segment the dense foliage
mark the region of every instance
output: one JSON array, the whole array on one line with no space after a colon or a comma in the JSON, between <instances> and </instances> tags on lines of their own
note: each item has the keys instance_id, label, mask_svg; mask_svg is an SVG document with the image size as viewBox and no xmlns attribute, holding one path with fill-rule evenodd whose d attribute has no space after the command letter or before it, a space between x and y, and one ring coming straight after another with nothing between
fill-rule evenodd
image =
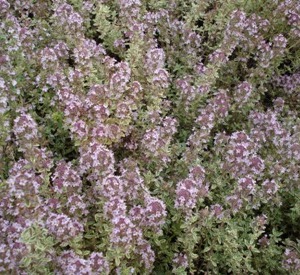
<instances>
[{"instance_id":1,"label":"dense foliage","mask_svg":"<svg viewBox=\"0 0 300 275\"><path fill-rule=\"evenodd\" d=\"M0 238L0 274L300 274L300 7L299 0L52 0L0 0Z\"/></svg>"}]
</instances>

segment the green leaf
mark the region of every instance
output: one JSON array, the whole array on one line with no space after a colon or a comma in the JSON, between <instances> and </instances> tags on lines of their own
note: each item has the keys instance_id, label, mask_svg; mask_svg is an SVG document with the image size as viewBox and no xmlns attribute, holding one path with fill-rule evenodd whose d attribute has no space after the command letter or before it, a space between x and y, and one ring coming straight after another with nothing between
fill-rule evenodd
<instances>
[{"instance_id":1,"label":"green leaf","mask_svg":"<svg viewBox=\"0 0 300 275\"><path fill-rule=\"evenodd\" d=\"M25 267L29 267L31 263L31 258L30 257L26 257L22 259L21 262L21 266L27 268Z\"/></svg>"},{"instance_id":2,"label":"green leaf","mask_svg":"<svg viewBox=\"0 0 300 275\"><path fill-rule=\"evenodd\" d=\"M202 252L205 253L211 250L211 247L205 247Z\"/></svg>"}]
</instances>

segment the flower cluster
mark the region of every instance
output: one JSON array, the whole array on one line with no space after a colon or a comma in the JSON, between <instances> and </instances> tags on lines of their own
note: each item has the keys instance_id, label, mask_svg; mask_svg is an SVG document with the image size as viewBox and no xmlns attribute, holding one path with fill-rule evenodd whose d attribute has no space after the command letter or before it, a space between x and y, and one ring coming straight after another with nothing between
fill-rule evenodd
<instances>
[{"instance_id":1,"label":"flower cluster","mask_svg":"<svg viewBox=\"0 0 300 275\"><path fill-rule=\"evenodd\" d=\"M141 147L147 152L147 157L155 159L164 163L169 162L169 146L172 140L172 136L176 133L177 129L176 130L177 123L176 119L169 117L165 117L163 120L159 119L161 125L154 127L156 128L146 130L146 131L141 142Z\"/></svg>"},{"instance_id":2,"label":"flower cluster","mask_svg":"<svg viewBox=\"0 0 300 275\"><path fill-rule=\"evenodd\" d=\"M98 61L99 63L102 59L101 57L105 55L105 50L93 40L86 39L82 39L78 44L76 48L74 48L73 53L73 55L76 67L79 71L85 75L89 74L91 71L93 67L93 61Z\"/></svg>"},{"instance_id":3,"label":"flower cluster","mask_svg":"<svg viewBox=\"0 0 300 275\"><path fill-rule=\"evenodd\" d=\"M194 127L191 135L189 136L188 141L189 149L185 153L185 159L191 159L195 158L195 156L199 151L207 146L207 144L211 138L211 132L214 127L218 122L222 122L228 115L230 104L229 98L225 90L220 90L213 98L209 100L208 104L203 108L199 110L200 115L195 119L195 123L196 127Z\"/></svg>"},{"instance_id":4,"label":"flower cluster","mask_svg":"<svg viewBox=\"0 0 300 275\"><path fill-rule=\"evenodd\" d=\"M251 175L255 177L259 177L259 176L265 167L263 159L257 154L257 147L256 145L245 132L234 132L230 137L228 144L226 148L226 155L225 160L223 165L223 169L227 170L231 176L236 178L241 177L248 175Z\"/></svg>"},{"instance_id":5,"label":"flower cluster","mask_svg":"<svg viewBox=\"0 0 300 275\"><path fill-rule=\"evenodd\" d=\"M67 215L63 214L59 214L51 213L47 219L46 224L46 226L50 233L52 233L57 239L58 240L64 242L72 239L76 237L80 236L84 229L82 224L76 220L69 218Z\"/></svg>"},{"instance_id":6,"label":"flower cluster","mask_svg":"<svg viewBox=\"0 0 300 275\"><path fill-rule=\"evenodd\" d=\"M205 170L200 166L195 166L190 170L189 177L181 181L177 184L176 191L175 208L180 209L187 214L191 214L191 210L197 205L198 200L202 199L208 195L209 188L208 184L204 182L205 178Z\"/></svg>"},{"instance_id":7,"label":"flower cluster","mask_svg":"<svg viewBox=\"0 0 300 275\"><path fill-rule=\"evenodd\" d=\"M291 30L290 31L295 37L299 38L300 32L299 32L300 12L300 6L298 2L291 1L287 0L285 0L279 4L274 13L276 17L280 17L282 21L283 20L287 21L289 26L291 26Z\"/></svg>"},{"instance_id":8,"label":"flower cluster","mask_svg":"<svg viewBox=\"0 0 300 275\"><path fill-rule=\"evenodd\" d=\"M27 217L34 217L35 213L34 209L38 206L42 199L39 196L39 190L43 182L42 176L36 174L34 170L28 161L22 159L16 162L10 171L10 175L8 179L7 178L8 192L10 199L6 202L9 204L5 207L8 207L7 212L12 215L16 217L20 216Z\"/></svg>"},{"instance_id":9,"label":"flower cluster","mask_svg":"<svg viewBox=\"0 0 300 275\"><path fill-rule=\"evenodd\" d=\"M166 208L165 204L160 200L156 198L151 197L147 197L145 202L146 206L146 207L143 214L144 218L142 224L155 230L159 232L161 226L165 223L165 219L167 215Z\"/></svg>"},{"instance_id":10,"label":"flower cluster","mask_svg":"<svg viewBox=\"0 0 300 275\"><path fill-rule=\"evenodd\" d=\"M57 3L53 16L53 20L55 25L60 28L61 31L75 35L79 33L80 35L80 31L82 28L83 20L79 13L75 12L73 6L70 5L66 3L60 4L58 0Z\"/></svg>"},{"instance_id":11,"label":"flower cluster","mask_svg":"<svg viewBox=\"0 0 300 275\"><path fill-rule=\"evenodd\" d=\"M53 173L52 180L52 185L53 191L57 194L62 194L64 193L69 195L72 194L76 194L81 192L82 186L82 182L80 177L77 171L72 168L72 164L71 163L67 163L63 161L60 161L60 162L56 164L55 172Z\"/></svg>"},{"instance_id":12,"label":"flower cluster","mask_svg":"<svg viewBox=\"0 0 300 275\"><path fill-rule=\"evenodd\" d=\"M70 250L62 253L56 260L57 265L62 272L57 273L60 274L66 274L64 273L73 274L109 274L109 265L107 261L101 252L94 252L90 255L88 259L81 258L80 256L76 255L74 251Z\"/></svg>"},{"instance_id":13,"label":"flower cluster","mask_svg":"<svg viewBox=\"0 0 300 275\"><path fill-rule=\"evenodd\" d=\"M110 174L114 172L114 157L112 152L104 146L96 141L93 141L86 147L81 148L80 153L80 174L89 173L88 179L91 180L97 180L97 179Z\"/></svg>"},{"instance_id":14,"label":"flower cluster","mask_svg":"<svg viewBox=\"0 0 300 275\"><path fill-rule=\"evenodd\" d=\"M130 220L130 219L125 216L120 215L116 215L112 220L112 223L113 227L111 235L110 234L110 239L113 245L114 245L125 248L123 249L127 251L134 242L135 237L138 236L138 232L136 232L134 225Z\"/></svg>"},{"instance_id":15,"label":"flower cluster","mask_svg":"<svg viewBox=\"0 0 300 275\"><path fill-rule=\"evenodd\" d=\"M251 96L252 90L253 89L250 83L246 81L240 83L237 87L234 92L234 94L233 98L234 102L240 106L242 105L240 104L245 104Z\"/></svg>"},{"instance_id":16,"label":"flower cluster","mask_svg":"<svg viewBox=\"0 0 300 275\"><path fill-rule=\"evenodd\" d=\"M0 0L0 237L0 274L149 274L155 273L194 274L204 272L208 274L272 274L299 273L299 244L294 243L298 236L300 161L299 37L300 7L298 0L266 1L176 1L106 0L68 1Z\"/></svg>"},{"instance_id":17,"label":"flower cluster","mask_svg":"<svg viewBox=\"0 0 300 275\"><path fill-rule=\"evenodd\" d=\"M38 128L36 123L33 119L31 115L30 115L23 112L14 120L14 125L13 130L15 137L16 135L17 143L20 147L20 149L25 150L29 146L36 143L39 137Z\"/></svg>"},{"instance_id":18,"label":"flower cluster","mask_svg":"<svg viewBox=\"0 0 300 275\"><path fill-rule=\"evenodd\" d=\"M283 265L286 270L292 271L296 272L300 270L300 260L299 256L300 256L298 252L297 251L293 249L287 248L284 253Z\"/></svg>"},{"instance_id":19,"label":"flower cluster","mask_svg":"<svg viewBox=\"0 0 300 275\"><path fill-rule=\"evenodd\" d=\"M174 271L178 268L182 268L186 269L188 266L188 262L187 255L182 253L175 253L173 260L173 264L174 266L173 271Z\"/></svg>"},{"instance_id":20,"label":"flower cluster","mask_svg":"<svg viewBox=\"0 0 300 275\"><path fill-rule=\"evenodd\" d=\"M10 222L7 220L0 219L1 223L0 230L1 228L0 241L1 239L0 250L0 272L4 273L9 272L18 271L16 272L21 272L20 265L22 258L28 255L29 251L27 247L20 239L22 233L26 228L30 226L30 221L19 218L16 222Z\"/></svg>"}]
</instances>

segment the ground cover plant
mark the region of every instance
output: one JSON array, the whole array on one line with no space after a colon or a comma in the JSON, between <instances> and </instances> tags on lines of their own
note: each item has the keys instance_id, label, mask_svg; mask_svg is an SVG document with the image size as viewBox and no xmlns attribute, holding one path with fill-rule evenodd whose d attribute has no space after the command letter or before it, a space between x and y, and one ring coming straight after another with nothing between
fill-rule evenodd
<instances>
[{"instance_id":1,"label":"ground cover plant","mask_svg":"<svg viewBox=\"0 0 300 275\"><path fill-rule=\"evenodd\" d=\"M299 0L67 0L0 0L0 274L279 274L300 274L300 8Z\"/></svg>"}]
</instances>

